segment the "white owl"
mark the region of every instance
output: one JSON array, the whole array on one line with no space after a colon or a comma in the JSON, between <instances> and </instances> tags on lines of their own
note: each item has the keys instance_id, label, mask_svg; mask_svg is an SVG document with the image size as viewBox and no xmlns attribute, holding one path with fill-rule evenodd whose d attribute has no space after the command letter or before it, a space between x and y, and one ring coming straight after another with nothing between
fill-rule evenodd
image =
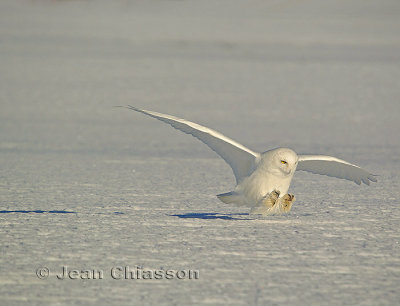
<instances>
[{"instance_id":1,"label":"white owl","mask_svg":"<svg viewBox=\"0 0 400 306\"><path fill-rule=\"evenodd\" d=\"M252 207L250 214L259 214L266 215L289 212L295 199L293 195L287 194L295 169L350 180L360 185L362 182L369 185L370 181L377 182L375 176L355 165L331 156L315 155L297 155L293 150L286 148L279 148L260 153L255 152L216 131L192 122L172 116L151 111L142 110L132 106L126 108L145 114L162 121L181 131L192 135L202 141L223 158L231 167L235 176L237 185L233 191L217 195L220 200L225 203L230 203Z\"/></svg>"}]
</instances>

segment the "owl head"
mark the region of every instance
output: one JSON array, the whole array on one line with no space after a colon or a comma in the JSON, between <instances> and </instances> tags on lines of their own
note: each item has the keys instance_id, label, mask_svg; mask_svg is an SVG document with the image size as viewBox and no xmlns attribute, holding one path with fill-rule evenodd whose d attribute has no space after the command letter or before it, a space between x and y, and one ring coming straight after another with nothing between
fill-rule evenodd
<instances>
[{"instance_id":1,"label":"owl head","mask_svg":"<svg viewBox=\"0 0 400 306\"><path fill-rule=\"evenodd\" d=\"M280 148L269 151L272 153L271 166L275 173L285 176L293 175L294 172L297 166L298 158L297 154L292 150L288 148Z\"/></svg>"}]
</instances>

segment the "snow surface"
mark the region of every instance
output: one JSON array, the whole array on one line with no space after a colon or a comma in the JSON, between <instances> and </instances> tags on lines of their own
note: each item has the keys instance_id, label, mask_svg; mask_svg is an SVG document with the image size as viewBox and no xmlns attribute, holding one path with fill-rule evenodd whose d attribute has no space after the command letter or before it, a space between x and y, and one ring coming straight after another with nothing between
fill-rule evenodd
<instances>
[{"instance_id":1,"label":"snow surface","mask_svg":"<svg viewBox=\"0 0 400 306\"><path fill-rule=\"evenodd\" d=\"M0 305L94 304L107 305L344 305L395 305L400 299L399 197L400 145L400 2L363 0L347 1L227 1L36 1L1 0L0 5L0 219ZM368 187L341 180L297 172L290 190L297 198L290 214L284 216L250 217L246 208L223 204L214 195L233 189L234 178L229 167L202 143L157 121L127 110L111 107L128 104L182 117L217 130L254 150L262 151L285 145L300 153L329 154L356 164L379 175L379 182ZM103 269L105 274L114 266L138 266L149 269L194 269L200 272L199 280L113 280L106 274L102 280L58 280L55 276L65 264L71 269ZM49 279L40 280L34 272L43 265L50 269Z\"/></svg>"}]
</instances>

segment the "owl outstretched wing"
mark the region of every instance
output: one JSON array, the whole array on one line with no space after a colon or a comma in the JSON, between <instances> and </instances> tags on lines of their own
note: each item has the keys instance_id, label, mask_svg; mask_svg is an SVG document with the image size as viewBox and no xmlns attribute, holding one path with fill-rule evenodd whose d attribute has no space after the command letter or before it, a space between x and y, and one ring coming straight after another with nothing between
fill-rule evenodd
<instances>
[{"instance_id":1,"label":"owl outstretched wing","mask_svg":"<svg viewBox=\"0 0 400 306\"><path fill-rule=\"evenodd\" d=\"M216 131L198 124L179 118L173 116L151 111L141 109L128 105L130 106L121 106L144 114L164 122L185 133L190 134L203 142L223 158L231 167L235 176L237 184L238 184L254 170L258 157L259 159L260 154L252 151L239 143L231 139Z\"/></svg>"},{"instance_id":2,"label":"owl outstretched wing","mask_svg":"<svg viewBox=\"0 0 400 306\"><path fill-rule=\"evenodd\" d=\"M369 185L370 181L377 182L376 175L374 175L361 168L358 166L337 158L329 156L319 155L298 155L298 163L297 170L301 170L306 171L317 174L330 176L348 180L353 181L359 185L362 183Z\"/></svg>"}]
</instances>

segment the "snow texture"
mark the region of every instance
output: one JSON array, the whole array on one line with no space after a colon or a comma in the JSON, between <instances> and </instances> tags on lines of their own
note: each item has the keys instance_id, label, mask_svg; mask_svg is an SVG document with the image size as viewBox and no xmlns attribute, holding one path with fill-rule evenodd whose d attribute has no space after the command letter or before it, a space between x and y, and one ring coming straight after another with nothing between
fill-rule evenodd
<instances>
[{"instance_id":1,"label":"snow texture","mask_svg":"<svg viewBox=\"0 0 400 306\"><path fill-rule=\"evenodd\" d=\"M400 300L400 213L399 206L400 136L400 2L395 0L316 1L238 1L24 1L2 0L0 4L0 228L0 305L269 305L395 305ZM260 217L248 215L248 209L222 203L214 196L233 189L235 179L229 166L201 142L140 114L111 106L128 104L178 116L212 128L258 152L275 147L289 147L300 153L331 155L358 165L379 176L376 184L358 186L352 182L301 172L296 173L289 191L297 197L291 212L283 216ZM199 280L113 280L106 273L114 266L137 266L149 269L200 270ZM55 276L64 265L72 269L103 269L106 276L100 280L58 280ZM34 272L42 265L50 269L49 279L39 279Z\"/></svg>"}]
</instances>

